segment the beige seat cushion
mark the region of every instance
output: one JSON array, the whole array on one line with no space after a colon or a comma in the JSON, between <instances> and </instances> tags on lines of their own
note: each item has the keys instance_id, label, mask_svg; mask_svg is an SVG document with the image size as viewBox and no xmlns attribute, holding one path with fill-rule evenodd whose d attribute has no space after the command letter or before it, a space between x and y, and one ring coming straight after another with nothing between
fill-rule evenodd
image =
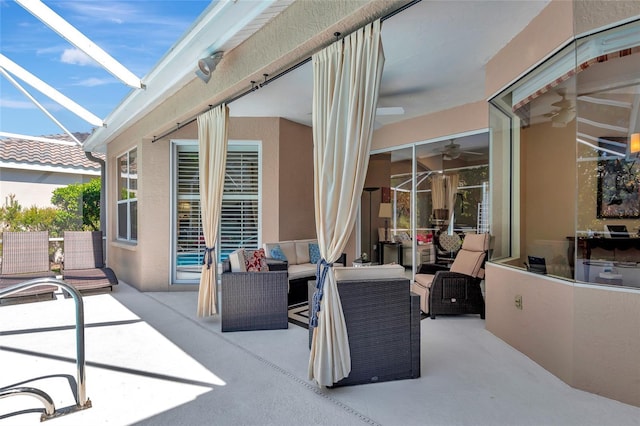
<instances>
[{"instance_id":1,"label":"beige seat cushion","mask_svg":"<svg viewBox=\"0 0 640 426\"><path fill-rule=\"evenodd\" d=\"M297 260L297 263L300 264L309 263L310 261L309 244L312 242L316 243L318 240L310 239L305 240L297 240L294 242Z\"/></svg>"},{"instance_id":2,"label":"beige seat cushion","mask_svg":"<svg viewBox=\"0 0 640 426\"><path fill-rule=\"evenodd\" d=\"M429 312L428 304L429 302L429 293L432 282L434 278L434 275L428 274L416 274L415 279L411 286L411 291L416 294L420 295L420 308L423 313L428 314Z\"/></svg>"},{"instance_id":3,"label":"beige seat cushion","mask_svg":"<svg viewBox=\"0 0 640 426\"><path fill-rule=\"evenodd\" d=\"M288 265L288 279L293 280L301 278L309 277L309 279L314 279L316 271L316 265L308 263L304 264L294 265Z\"/></svg>"},{"instance_id":4,"label":"beige seat cushion","mask_svg":"<svg viewBox=\"0 0 640 426\"><path fill-rule=\"evenodd\" d=\"M336 279L337 281L358 280L378 279L395 278L405 278L404 267L400 265L389 264L387 265L380 265L364 267L342 267L334 268Z\"/></svg>"}]
</instances>

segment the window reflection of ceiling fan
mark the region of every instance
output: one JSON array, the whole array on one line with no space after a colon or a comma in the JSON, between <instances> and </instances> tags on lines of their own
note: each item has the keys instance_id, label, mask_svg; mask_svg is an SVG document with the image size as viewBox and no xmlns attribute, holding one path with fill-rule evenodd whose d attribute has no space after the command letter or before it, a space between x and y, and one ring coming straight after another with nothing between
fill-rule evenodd
<instances>
[{"instance_id":1,"label":"window reflection of ceiling fan","mask_svg":"<svg viewBox=\"0 0 640 426\"><path fill-rule=\"evenodd\" d=\"M476 155L483 155L479 152L470 151L466 150L462 150L459 144L454 143L454 139L451 139L449 143L443 147L438 150L443 156L443 160L451 160L458 159L461 155L465 154Z\"/></svg>"},{"instance_id":2,"label":"window reflection of ceiling fan","mask_svg":"<svg viewBox=\"0 0 640 426\"><path fill-rule=\"evenodd\" d=\"M567 123L574 119L576 114L575 107L572 101L566 99L566 88L559 88L555 91L562 99L553 103L552 102L551 107L559 108L544 115L544 116L551 119L552 127L565 127Z\"/></svg>"}]
</instances>

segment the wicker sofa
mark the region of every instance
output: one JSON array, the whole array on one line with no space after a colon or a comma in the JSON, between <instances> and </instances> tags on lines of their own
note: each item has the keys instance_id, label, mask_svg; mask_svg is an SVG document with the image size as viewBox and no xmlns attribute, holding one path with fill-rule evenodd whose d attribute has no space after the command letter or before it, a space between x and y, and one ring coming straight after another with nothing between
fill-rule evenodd
<instances>
[{"instance_id":1,"label":"wicker sofa","mask_svg":"<svg viewBox=\"0 0 640 426\"><path fill-rule=\"evenodd\" d=\"M231 262L228 260L223 262L221 278L221 332L257 330L284 329L288 328L287 284L287 273L285 269L278 270L281 263L265 272L232 272Z\"/></svg>"},{"instance_id":2,"label":"wicker sofa","mask_svg":"<svg viewBox=\"0 0 640 426\"><path fill-rule=\"evenodd\" d=\"M335 269L338 288L349 338L349 346L351 354L351 370L349 375L332 386L333 387L415 378L420 377L420 316L419 296L410 292L410 280L404 276L404 268L399 265L382 265L367 267L347 267ZM315 289L315 281L310 281L308 285L310 301ZM310 326L310 341L313 330Z\"/></svg>"},{"instance_id":3,"label":"wicker sofa","mask_svg":"<svg viewBox=\"0 0 640 426\"><path fill-rule=\"evenodd\" d=\"M301 240L291 240L272 243L264 243L263 246L267 258L283 260L287 263L287 267L289 286L289 292L288 301L289 305L306 302L307 296L307 282L311 279L315 278L317 268L316 264L311 262L310 249L309 245L318 241L314 239L303 239ZM343 253L337 263L346 266L346 254ZM284 258L275 256L274 248L279 247Z\"/></svg>"}]
</instances>

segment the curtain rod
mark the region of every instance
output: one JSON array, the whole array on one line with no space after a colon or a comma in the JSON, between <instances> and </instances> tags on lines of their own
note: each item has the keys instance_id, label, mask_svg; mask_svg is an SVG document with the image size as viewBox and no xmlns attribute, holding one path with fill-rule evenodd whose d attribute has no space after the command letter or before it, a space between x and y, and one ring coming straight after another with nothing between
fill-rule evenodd
<instances>
[{"instance_id":1,"label":"curtain rod","mask_svg":"<svg viewBox=\"0 0 640 426\"><path fill-rule=\"evenodd\" d=\"M312 60L312 56L310 56L297 63L281 72L270 79L267 80L268 74L263 74L264 80L261 84L251 80L252 87L242 92L215 105L209 105L207 109L191 117L186 121L181 123L177 123L175 127L159 135L152 138L152 144L174 133L184 127L196 121L198 116L222 104L229 104L265 86L271 82L306 64ZM381 23L390 18L416 4L422 0L412 0L412 1L380 18ZM341 34L337 32L333 34L338 38Z\"/></svg>"}]
</instances>

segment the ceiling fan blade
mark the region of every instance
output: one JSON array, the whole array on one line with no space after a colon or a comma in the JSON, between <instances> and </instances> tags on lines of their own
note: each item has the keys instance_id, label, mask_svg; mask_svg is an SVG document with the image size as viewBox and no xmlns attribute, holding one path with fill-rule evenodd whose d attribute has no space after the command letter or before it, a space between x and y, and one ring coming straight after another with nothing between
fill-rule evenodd
<instances>
[{"instance_id":1,"label":"ceiling fan blade","mask_svg":"<svg viewBox=\"0 0 640 426\"><path fill-rule=\"evenodd\" d=\"M471 151L463 151L465 150L461 151L465 154L478 155L483 155L483 153Z\"/></svg>"}]
</instances>

